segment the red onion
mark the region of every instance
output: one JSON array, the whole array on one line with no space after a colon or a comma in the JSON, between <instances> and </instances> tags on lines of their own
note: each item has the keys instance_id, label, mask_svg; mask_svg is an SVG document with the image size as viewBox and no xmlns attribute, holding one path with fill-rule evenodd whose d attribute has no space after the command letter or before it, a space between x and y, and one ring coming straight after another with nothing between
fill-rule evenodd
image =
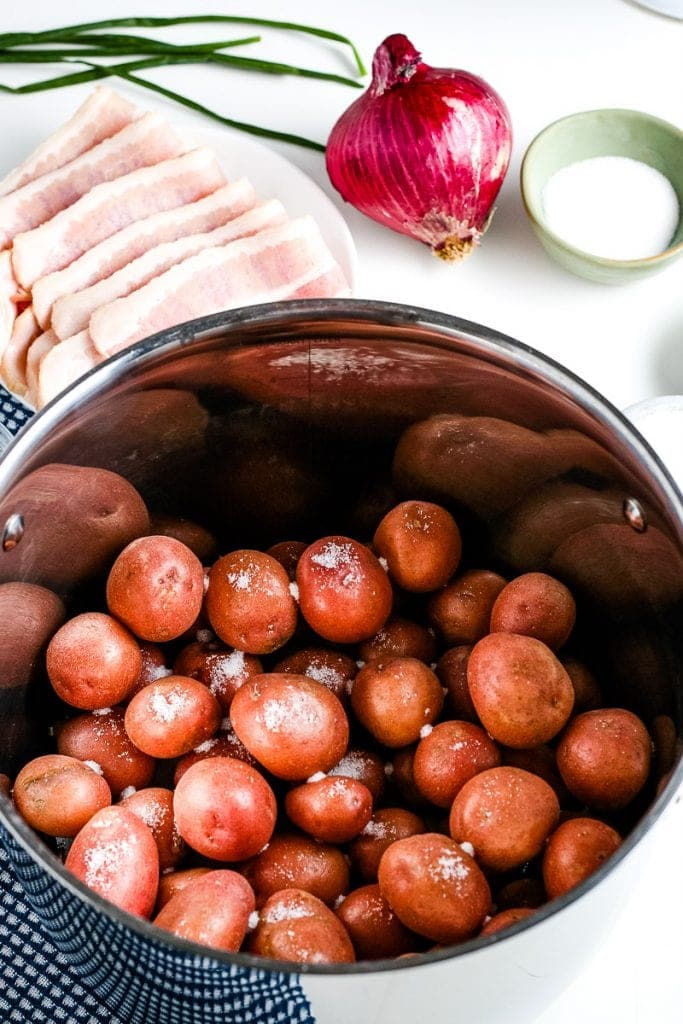
<instances>
[{"instance_id":1,"label":"red onion","mask_svg":"<svg viewBox=\"0 0 683 1024\"><path fill-rule=\"evenodd\" d=\"M374 55L372 83L366 92L350 106L333 127L326 149L327 170L333 185L350 204L378 222L429 245L444 260L457 260L468 254L489 225L496 198L508 167L512 139L509 112L498 94L480 78L465 71L433 68L422 62L420 54L403 34L388 36Z\"/></svg>"}]
</instances>

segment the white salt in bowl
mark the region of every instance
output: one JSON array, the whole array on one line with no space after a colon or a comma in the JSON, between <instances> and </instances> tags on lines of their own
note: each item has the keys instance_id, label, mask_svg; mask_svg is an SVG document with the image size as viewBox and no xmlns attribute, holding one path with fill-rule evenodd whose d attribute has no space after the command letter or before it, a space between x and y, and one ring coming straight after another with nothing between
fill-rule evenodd
<instances>
[{"instance_id":1,"label":"white salt in bowl","mask_svg":"<svg viewBox=\"0 0 683 1024\"><path fill-rule=\"evenodd\" d=\"M521 166L521 190L523 202L533 228L548 254L570 272L600 283L624 283L656 272L673 263L683 252L683 132L674 125L643 112L623 109L602 109L574 114L554 122L538 134L527 149ZM673 195L662 196L661 211L666 222L667 204L673 234L667 239L666 227L660 252L638 258L616 258L588 252L559 233L557 219L549 217L544 201L544 190L556 173L579 162L602 157L626 157L652 168L669 181L677 200L678 212ZM638 228L638 219L648 215L648 206L635 197L624 203L635 232ZM575 197L572 208L580 218L580 197ZM657 175L652 175L650 184L657 190ZM615 191L620 183L615 180Z\"/></svg>"}]
</instances>

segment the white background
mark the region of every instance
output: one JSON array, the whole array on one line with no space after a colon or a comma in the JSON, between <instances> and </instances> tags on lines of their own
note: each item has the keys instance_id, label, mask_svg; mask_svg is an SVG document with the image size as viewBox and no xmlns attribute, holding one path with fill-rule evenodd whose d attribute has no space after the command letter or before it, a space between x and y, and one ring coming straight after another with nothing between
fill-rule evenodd
<instances>
[{"instance_id":1,"label":"white background","mask_svg":"<svg viewBox=\"0 0 683 1024\"><path fill-rule=\"evenodd\" d=\"M0 30L47 28L60 23L128 14L244 13L322 25L353 37L369 66L374 47L390 33L405 32L430 64L468 69L488 80L507 101L514 127L514 154L493 222L481 248L463 266L445 266L416 243L377 226L343 204L329 187L322 155L274 142L273 147L308 173L339 205L353 234L360 255L357 295L426 306L483 323L513 336L564 363L621 408L657 394L683 393L683 260L658 276L622 287L599 286L573 277L550 261L531 232L519 196L519 165L528 142L549 122L575 111L614 106L643 110L679 124L683 123L683 23L661 17L623 0L435 0L378 2L350 0L332 6L310 0L243 0L242 4L169 0L160 3L72 0L64 6L43 0L1 5ZM611 941L538 1023L677 1024L683 1019L683 945L680 938L683 909L683 802L671 807L655 831L652 854L636 890L623 893L624 911ZM155 72L155 79L232 117L263 124L324 141L336 118L358 94L343 86L294 78L276 78L191 66ZM0 175L29 151L82 101L89 86L22 97L0 95ZM346 74L353 72L350 59L341 46L265 30L259 54ZM225 27L183 28L158 34L178 42L251 34L248 29ZM0 81L14 84L51 73L35 66L27 69L0 68ZM649 214L633 197L633 222Z\"/></svg>"}]
</instances>

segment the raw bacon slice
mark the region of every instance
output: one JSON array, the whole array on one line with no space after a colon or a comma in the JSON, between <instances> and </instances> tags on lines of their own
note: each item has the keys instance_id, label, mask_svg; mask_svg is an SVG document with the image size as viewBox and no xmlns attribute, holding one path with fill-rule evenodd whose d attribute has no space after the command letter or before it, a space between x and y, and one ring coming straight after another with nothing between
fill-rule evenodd
<instances>
[{"instance_id":1,"label":"raw bacon slice","mask_svg":"<svg viewBox=\"0 0 683 1024\"><path fill-rule=\"evenodd\" d=\"M239 305L287 299L312 280L319 279L328 287L330 283L326 275L338 268L313 219L306 216L222 247L205 250L173 267L126 297L118 299L96 310L90 319L90 332L94 346L103 355L108 356L167 327ZM340 271L332 276L333 290L323 294L347 294L348 288Z\"/></svg>"},{"instance_id":2,"label":"raw bacon slice","mask_svg":"<svg viewBox=\"0 0 683 1024\"><path fill-rule=\"evenodd\" d=\"M26 376L26 365L28 350L32 343L41 333L40 327L34 315L32 307L28 306L15 320L10 340L2 356L2 377L9 390L19 395L25 394L27 389Z\"/></svg>"},{"instance_id":3,"label":"raw bacon slice","mask_svg":"<svg viewBox=\"0 0 683 1024\"><path fill-rule=\"evenodd\" d=\"M16 298L17 284L13 271L9 252L4 251L0 253L0 360L10 340L17 313Z\"/></svg>"},{"instance_id":4,"label":"raw bacon slice","mask_svg":"<svg viewBox=\"0 0 683 1024\"><path fill-rule=\"evenodd\" d=\"M26 364L26 379L28 399L35 408L38 389L38 376L40 364L47 353L60 342L51 330L39 335L31 344L28 349Z\"/></svg>"},{"instance_id":5,"label":"raw bacon slice","mask_svg":"<svg viewBox=\"0 0 683 1024\"><path fill-rule=\"evenodd\" d=\"M28 231L47 221L59 212L66 209L97 185L114 180L140 168L154 165L182 154L188 147L158 114L148 113L128 125L114 136L103 141L62 167L40 177L0 199L0 248L6 248L17 234Z\"/></svg>"},{"instance_id":6,"label":"raw bacon slice","mask_svg":"<svg viewBox=\"0 0 683 1024\"><path fill-rule=\"evenodd\" d=\"M200 190L194 200L182 206L149 216L135 222L96 245L63 269L38 279L33 286L32 299L36 317L45 330L50 326L52 308L57 299L83 290L114 273L156 246L185 236L214 230L253 207L258 202L253 186L244 178L220 187L208 194L207 190L216 180L215 169L207 176L198 174L192 178Z\"/></svg>"},{"instance_id":7,"label":"raw bacon slice","mask_svg":"<svg viewBox=\"0 0 683 1024\"><path fill-rule=\"evenodd\" d=\"M36 409L41 408L94 367L102 358L92 345L88 331L85 330L50 348L39 362L37 385L34 393Z\"/></svg>"},{"instance_id":8,"label":"raw bacon slice","mask_svg":"<svg viewBox=\"0 0 683 1024\"><path fill-rule=\"evenodd\" d=\"M188 236L155 247L112 275L73 295L65 295L53 305L51 327L60 339L65 339L88 327L91 314L100 307L122 296L126 296L181 261L205 249L224 245L234 240L251 236L265 229L284 223L287 217L284 207L278 200L270 200L262 203L213 231Z\"/></svg>"},{"instance_id":9,"label":"raw bacon slice","mask_svg":"<svg viewBox=\"0 0 683 1024\"><path fill-rule=\"evenodd\" d=\"M140 115L139 108L108 87L98 87L77 110L71 118L40 145L17 167L8 173L0 182L0 196L4 196L43 175L60 168L105 139L114 135Z\"/></svg>"},{"instance_id":10,"label":"raw bacon slice","mask_svg":"<svg viewBox=\"0 0 683 1024\"><path fill-rule=\"evenodd\" d=\"M202 147L178 157L147 167L133 171L114 180L97 185L72 205L38 227L15 236L11 258L18 283L29 289L37 279L66 266L95 245L128 225L153 213L178 207L195 200L198 195L207 194L226 182L214 154L207 148ZM214 186L207 186L210 179Z\"/></svg>"}]
</instances>

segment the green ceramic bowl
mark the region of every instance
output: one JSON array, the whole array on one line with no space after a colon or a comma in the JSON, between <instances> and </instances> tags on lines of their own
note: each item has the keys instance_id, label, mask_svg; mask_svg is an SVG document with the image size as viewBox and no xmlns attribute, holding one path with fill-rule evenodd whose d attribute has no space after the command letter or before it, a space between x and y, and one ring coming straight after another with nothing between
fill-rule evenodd
<instances>
[{"instance_id":1,"label":"green ceramic bowl","mask_svg":"<svg viewBox=\"0 0 683 1024\"><path fill-rule=\"evenodd\" d=\"M622 109L603 109L574 114L552 123L537 135L526 151L521 168L521 189L523 202L534 229L548 254L569 271L594 281L604 283L623 283L654 273L676 260L683 252L683 215L667 250L648 258L621 261L592 255L574 247L549 229L545 221L542 200L543 188L551 176L561 168L577 161L602 156L625 156L641 161L657 169L669 179L678 197L679 209L683 212L683 132L670 123L642 112Z\"/></svg>"}]
</instances>

